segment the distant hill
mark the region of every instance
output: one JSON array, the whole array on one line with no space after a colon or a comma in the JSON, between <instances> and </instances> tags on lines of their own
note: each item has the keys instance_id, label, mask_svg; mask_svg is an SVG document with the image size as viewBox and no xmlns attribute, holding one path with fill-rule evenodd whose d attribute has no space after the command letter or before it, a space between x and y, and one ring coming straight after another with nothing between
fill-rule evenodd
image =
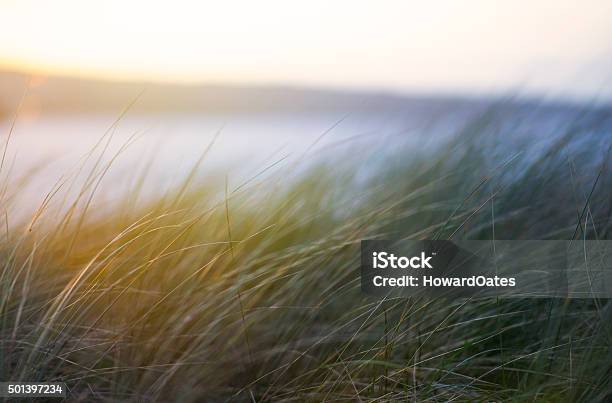
<instances>
[{"instance_id":1,"label":"distant hill","mask_svg":"<svg viewBox=\"0 0 612 403\"><path fill-rule=\"evenodd\" d=\"M131 110L132 113L199 113L206 114L247 112L251 113L266 112L336 112L340 114L361 111L393 110L427 119L450 111L454 113L472 113L494 103L506 111L529 111L536 107L555 113L564 113L577 110L576 104L557 102L544 105L536 100L517 100L494 98L480 98L421 95L403 96L384 93L355 92L271 86L178 85L141 82L120 82L57 76L39 77L16 72L0 71L0 121L15 113L28 82L30 87L21 113L33 111L47 115L61 113L118 113L138 98ZM610 105L603 107L610 114Z\"/></svg>"},{"instance_id":2,"label":"distant hill","mask_svg":"<svg viewBox=\"0 0 612 403\"><path fill-rule=\"evenodd\" d=\"M226 112L305 111L353 111L363 109L385 109L405 106L424 110L437 109L481 102L472 100L431 97L403 97L386 94L358 93L326 91L322 90L278 87L247 87L208 85L188 86L184 85L125 82L118 82L60 77L30 77L24 74L9 72L0 72L0 116L10 114L16 109L29 80L31 84L26 103L29 108L34 108L45 113L71 113L108 112L117 113L142 94L133 110L143 113L170 112L189 112L212 113Z\"/></svg>"}]
</instances>

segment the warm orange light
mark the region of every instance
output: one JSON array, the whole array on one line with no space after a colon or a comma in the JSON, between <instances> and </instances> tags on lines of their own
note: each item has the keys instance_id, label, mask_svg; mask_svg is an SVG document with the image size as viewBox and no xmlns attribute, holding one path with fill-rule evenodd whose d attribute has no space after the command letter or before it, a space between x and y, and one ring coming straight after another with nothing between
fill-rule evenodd
<instances>
[{"instance_id":1,"label":"warm orange light","mask_svg":"<svg viewBox=\"0 0 612 403\"><path fill-rule=\"evenodd\" d=\"M578 6L574 1L516 1L492 2L487 0L414 2L410 1L336 1L314 0L300 2L286 1L178 1L166 2L109 0L96 2L73 0L51 1L13 0L0 3L0 66L22 70L134 80L134 79L179 82L281 83L395 89L481 89L527 83L544 88L564 86L570 78L575 87L579 77L592 87L605 74L598 64L610 60L609 39L612 35L612 8L606 0L585 1ZM595 63L597 74L583 69Z\"/></svg>"}]
</instances>

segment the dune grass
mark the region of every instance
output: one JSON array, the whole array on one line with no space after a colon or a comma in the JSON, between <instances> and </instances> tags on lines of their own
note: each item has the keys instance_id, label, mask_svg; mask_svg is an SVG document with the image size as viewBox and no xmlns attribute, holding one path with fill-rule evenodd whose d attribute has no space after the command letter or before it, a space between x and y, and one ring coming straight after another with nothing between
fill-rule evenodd
<instances>
[{"instance_id":1,"label":"dune grass","mask_svg":"<svg viewBox=\"0 0 612 403\"><path fill-rule=\"evenodd\" d=\"M605 300L519 299L426 300L420 299L376 300L361 294L358 275L359 241L367 238L410 239L606 239L611 237L612 179L608 165L611 140L608 115L592 112L575 121L549 142L544 132L511 143L497 127L506 117L491 109L425 156L400 147L389 153L366 180L358 178L360 164L354 150L343 158L312 164L292 177L293 165L285 164L262 170L245 183L231 184L226 178L202 176L198 167L172 191L158 197L139 199L139 180L123 199L106 209L96 204L98 186L117 155L107 155L108 133L87 158L91 163L76 191L64 192L73 182L66 176L51 187L39 210L28 221L7 226L2 236L0 282L0 379L16 381L65 381L72 401L512 401L607 401L611 396L612 348L612 306ZM3 200L8 203L19 189L4 189Z\"/></svg>"}]
</instances>

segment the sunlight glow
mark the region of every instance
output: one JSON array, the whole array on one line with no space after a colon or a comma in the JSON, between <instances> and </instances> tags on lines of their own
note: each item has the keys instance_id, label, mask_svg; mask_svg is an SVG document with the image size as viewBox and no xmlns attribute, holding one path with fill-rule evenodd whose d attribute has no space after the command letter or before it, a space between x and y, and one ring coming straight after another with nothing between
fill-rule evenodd
<instances>
[{"instance_id":1,"label":"sunlight glow","mask_svg":"<svg viewBox=\"0 0 612 403\"><path fill-rule=\"evenodd\" d=\"M474 91L525 86L537 89L563 91L567 87L579 92L594 93L605 83L611 65L612 7L610 1L513 1L495 2L483 0L414 2L410 1L231 1L107 1L59 0L53 1L5 0L0 2L0 68L132 80L253 84L289 84L400 90L467 90Z\"/></svg>"}]
</instances>

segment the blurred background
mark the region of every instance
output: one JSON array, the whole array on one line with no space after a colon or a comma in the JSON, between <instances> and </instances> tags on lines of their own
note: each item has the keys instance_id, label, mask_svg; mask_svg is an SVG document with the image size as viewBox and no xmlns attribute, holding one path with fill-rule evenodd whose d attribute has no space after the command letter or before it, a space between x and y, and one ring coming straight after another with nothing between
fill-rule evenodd
<instances>
[{"instance_id":1,"label":"blurred background","mask_svg":"<svg viewBox=\"0 0 612 403\"><path fill-rule=\"evenodd\" d=\"M69 0L49 2L6 0L0 2L0 105L0 132L5 140L11 131L6 157L12 179L28 172L33 193L27 193L26 204L41 202L41 191L64 175L112 128L111 151L120 149L135 134L136 140L113 164L105 194L110 197L120 189L129 188L135 172L148 172L148 190L164 190L182 175L186 175L217 134L218 138L206 159L206 169L220 169L230 175L230 183L238 183L253 170L316 148L314 154L333 158L335 150L353 147L363 159L405 142L423 145L447 136L499 100L513 98L507 107L521 116L522 127L513 125L506 130L546 138L575 117L583 104L607 105L612 94L609 76L612 65L612 4L606 0L574 1L379 1L312 1L206 2L181 0L170 3L139 1L88 2ZM538 120L523 119L537 107Z\"/></svg>"}]
</instances>

